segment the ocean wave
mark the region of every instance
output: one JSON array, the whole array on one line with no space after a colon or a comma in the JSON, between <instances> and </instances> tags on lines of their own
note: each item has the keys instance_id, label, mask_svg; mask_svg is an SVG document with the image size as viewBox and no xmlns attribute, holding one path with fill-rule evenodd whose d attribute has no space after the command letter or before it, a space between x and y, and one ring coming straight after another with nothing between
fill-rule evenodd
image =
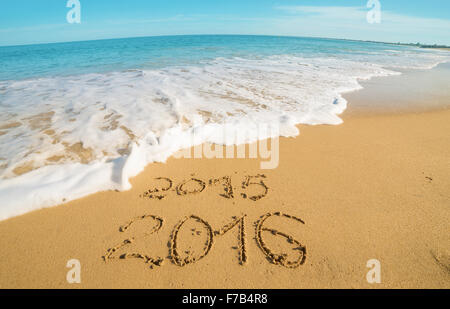
<instances>
[{"instance_id":1,"label":"ocean wave","mask_svg":"<svg viewBox=\"0 0 450 309\"><path fill-rule=\"evenodd\" d=\"M357 61L336 57L303 57L288 55L277 55L257 59L235 58L220 58L195 65L149 70L130 70L100 74L4 81L0 82L0 146L0 220L23 214L29 211L59 204L103 190L127 190L131 188L129 178L139 174L148 163L162 162L179 150L207 142L219 144L239 144L272 137L266 132L255 132L255 124L267 124L279 126L281 137L298 135L297 124L318 125L322 124L337 125L343 122L339 116L348 106L341 94L362 88L357 81L378 76L398 75L384 59L370 62L364 57ZM223 132L225 127L234 128L236 132L251 131L241 140L229 141ZM412 56L401 65L417 68L419 63L425 68L442 59L417 62Z\"/></svg>"}]
</instances>

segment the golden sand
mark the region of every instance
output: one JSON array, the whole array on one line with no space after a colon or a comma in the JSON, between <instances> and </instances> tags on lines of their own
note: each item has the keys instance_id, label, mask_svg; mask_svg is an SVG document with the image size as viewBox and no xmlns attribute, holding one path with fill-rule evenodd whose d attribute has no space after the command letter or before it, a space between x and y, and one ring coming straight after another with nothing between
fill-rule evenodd
<instances>
[{"instance_id":1,"label":"golden sand","mask_svg":"<svg viewBox=\"0 0 450 309\"><path fill-rule=\"evenodd\" d=\"M127 192L103 192L57 207L33 212L23 216L0 222L0 288L347 288L450 288L450 109L433 111L368 115L361 113L344 117L345 123L340 126L300 126L301 135L296 139L280 139L280 166L273 170L260 170L260 160L242 159L171 159L165 164L153 164L131 181L133 189ZM66 262L75 258L81 262L81 284L68 284ZM381 266L381 284L367 282L368 261L377 259Z\"/></svg>"},{"instance_id":2,"label":"golden sand","mask_svg":"<svg viewBox=\"0 0 450 309\"><path fill-rule=\"evenodd\" d=\"M262 171L257 160L242 160L170 159L167 164L153 164L132 181L133 189L128 192L103 192L59 207L38 211L0 223L1 240L0 287L98 288L102 287L173 288L405 288L449 288L450 208L450 110L426 113L350 118L341 126L301 127L301 136L295 139L281 139L279 169ZM66 280L66 262L77 258L82 264L80 285L69 285ZM366 281L367 261L375 258L381 262L382 284L372 285Z\"/></svg>"}]
</instances>

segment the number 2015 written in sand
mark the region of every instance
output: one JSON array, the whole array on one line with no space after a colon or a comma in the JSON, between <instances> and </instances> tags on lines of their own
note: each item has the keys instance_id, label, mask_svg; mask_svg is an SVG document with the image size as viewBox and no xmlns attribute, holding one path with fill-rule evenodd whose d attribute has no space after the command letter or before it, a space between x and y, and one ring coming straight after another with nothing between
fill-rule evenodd
<instances>
[{"instance_id":1,"label":"number 2015 written in sand","mask_svg":"<svg viewBox=\"0 0 450 309\"><path fill-rule=\"evenodd\" d=\"M222 186L223 192L220 196L227 199L234 199L235 195L230 176L223 176L225 177L211 179L207 182L197 178L192 178L188 180L184 181L177 185L169 178L163 177L155 178L156 181L160 183L158 187L149 189L139 196L142 198L161 200L167 197L170 192L173 191L179 196L186 196L198 194L205 192L208 187ZM239 195L244 199L248 199L255 202L267 196L269 189L264 180L268 176L261 174L253 176L245 176L241 186L242 190L258 190L258 194L250 194L246 192L243 192Z\"/></svg>"},{"instance_id":2,"label":"number 2015 written in sand","mask_svg":"<svg viewBox=\"0 0 450 309\"><path fill-rule=\"evenodd\" d=\"M247 215L232 218L229 223L219 229L215 229L204 219L195 215L182 218L172 231L170 235L168 244L169 250L169 256L164 259L158 256L152 256L143 253L126 251L130 250L130 246L139 239L154 236L161 230L165 222L163 218L153 215L144 215L134 219L119 228L119 232L129 235L133 226L144 223L146 227L144 235L138 236L130 236L117 245L107 250L103 257L104 261L138 259L147 264L152 268L163 265L164 261L167 259L177 266L182 267L198 262L207 256L213 249L216 240L233 230L237 231L237 244L234 248L238 250L238 260L241 265L245 265L248 261L247 242ZM270 263L290 268L296 268L305 263L306 257L306 247L301 242L290 235L268 226L274 224L267 221L271 218L277 218L290 221L295 224L305 225L302 219L291 215L279 212L263 214L255 223L254 233L257 246L262 252ZM263 189L261 194L251 196L246 193L241 193L242 198L256 201L264 197L268 193L268 188L262 180L266 178L265 174L255 176L247 176L242 184L242 189L246 189L250 186L258 186ZM207 185L201 180L193 178L176 186L175 191L182 196L190 194L203 192ZM146 191L142 197L155 199L163 199L173 186L173 182L167 178L157 178L157 180L165 181L167 185L160 188ZM291 249L290 254L274 250L265 240L265 232L287 243ZM210 185L223 184L224 192L221 196L225 198L234 198L233 189L230 176L208 181ZM197 242L199 250L183 250L183 248ZM188 188L189 183L197 186ZM186 238L187 234L192 238Z\"/></svg>"}]
</instances>

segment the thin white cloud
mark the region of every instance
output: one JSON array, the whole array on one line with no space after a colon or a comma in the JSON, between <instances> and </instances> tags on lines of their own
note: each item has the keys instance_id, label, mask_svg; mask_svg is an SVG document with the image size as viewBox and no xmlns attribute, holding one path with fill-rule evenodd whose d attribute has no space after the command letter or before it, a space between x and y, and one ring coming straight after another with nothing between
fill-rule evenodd
<instances>
[{"instance_id":1,"label":"thin white cloud","mask_svg":"<svg viewBox=\"0 0 450 309\"><path fill-rule=\"evenodd\" d=\"M18 32L37 31L47 31L52 30L66 26L68 24L43 24L45 25L31 26L22 27L10 28L6 28L0 29L0 33L7 33Z\"/></svg>"},{"instance_id":2,"label":"thin white cloud","mask_svg":"<svg viewBox=\"0 0 450 309\"><path fill-rule=\"evenodd\" d=\"M371 24L367 23L366 18L369 9L365 7L349 6L345 7L339 6L278 6L274 8L285 13L284 18L280 18L274 23L277 30L283 32L289 32L290 35L301 34L306 35L361 39L366 40L395 41L410 42L439 43L450 44L450 39L448 33L450 33L450 20L434 18L428 18L404 15L388 11L381 11L381 24Z\"/></svg>"},{"instance_id":3,"label":"thin white cloud","mask_svg":"<svg viewBox=\"0 0 450 309\"><path fill-rule=\"evenodd\" d=\"M138 36L181 34L250 34L304 36L397 42L419 42L429 44L436 43L450 45L450 20L446 19L414 17L382 10L381 24L369 24L366 19L369 9L364 6L279 6L275 7L273 17L264 17L225 15L177 15L158 18L138 19L126 19L94 21L83 20L81 25L75 27L68 24L42 25L27 27L0 29L6 40L3 44L10 44L35 43L33 38L41 38L44 31L47 41L59 41Z\"/></svg>"},{"instance_id":4,"label":"thin white cloud","mask_svg":"<svg viewBox=\"0 0 450 309\"><path fill-rule=\"evenodd\" d=\"M340 17L345 16L353 18L357 18L365 15L365 7L355 7L333 6L277 6L276 9L284 11L293 14L303 13L309 15L315 16L319 15L331 17Z\"/></svg>"}]
</instances>

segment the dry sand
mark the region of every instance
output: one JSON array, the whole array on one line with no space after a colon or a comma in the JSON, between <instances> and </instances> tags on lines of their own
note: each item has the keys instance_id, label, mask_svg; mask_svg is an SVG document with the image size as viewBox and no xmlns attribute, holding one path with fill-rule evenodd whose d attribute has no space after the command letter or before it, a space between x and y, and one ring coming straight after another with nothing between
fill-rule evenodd
<instances>
[{"instance_id":1,"label":"dry sand","mask_svg":"<svg viewBox=\"0 0 450 309\"><path fill-rule=\"evenodd\" d=\"M349 112L342 126L300 126L301 134L297 139L280 139L280 166L273 170L260 170L259 160L241 159L171 159L165 164L153 164L132 181L133 189L128 192L103 192L57 207L38 211L0 223L0 288L450 288L450 109L441 109L434 111L368 115ZM66 280L66 262L77 258L81 264L81 284L68 284ZM381 262L381 284L369 284L366 279L367 261L375 258ZM348 96L355 109L364 102L364 91L373 91L374 84L369 89ZM378 93L383 93L383 85L378 85Z\"/></svg>"}]
</instances>

